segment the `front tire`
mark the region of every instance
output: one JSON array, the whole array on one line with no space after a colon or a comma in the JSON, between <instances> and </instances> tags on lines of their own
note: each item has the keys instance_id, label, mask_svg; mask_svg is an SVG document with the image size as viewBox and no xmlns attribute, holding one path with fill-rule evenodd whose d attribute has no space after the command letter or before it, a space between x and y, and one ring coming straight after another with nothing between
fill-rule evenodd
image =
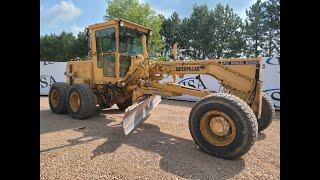
<instances>
[{"instance_id":1,"label":"front tire","mask_svg":"<svg viewBox=\"0 0 320 180\"><path fill-rule=\"evenodd\" d=\"M52 112L58 114L62 114L67 113L66 100L67 94L69 87L70 86L66 83L62 82L57 82L52 84L49 93L49 105Z\"/></svg>"},{"instance_id":2,"label":"front tire","mask_svg":"<svg viewBox=\"0 0 320 180\"><path fill-rule=\"evenodd\" d=\"M189 127L192 137L197 145L204 151L212 155L228 159L234 159L243 155L249 151L253 145L257 137L258 129L257 121L255 115L249 105L239 98L233 95L224 93L216 93L205 97L196 103L197 104L193 107L189 116Z\"/></svg>"},{"instance_id":3,"label":"front tire","mask_svg":"<svg viewBox=\"0 0 320 180\"><path fill-rule=\"evenodd\" d=\"M67 99L67 107L68 111L72 118L81 120L84 119L91 117L95 112L96 103L95 100L95 95L90 85L86 84L73 84L69 89Z\"/></svg>"}]
</instances>

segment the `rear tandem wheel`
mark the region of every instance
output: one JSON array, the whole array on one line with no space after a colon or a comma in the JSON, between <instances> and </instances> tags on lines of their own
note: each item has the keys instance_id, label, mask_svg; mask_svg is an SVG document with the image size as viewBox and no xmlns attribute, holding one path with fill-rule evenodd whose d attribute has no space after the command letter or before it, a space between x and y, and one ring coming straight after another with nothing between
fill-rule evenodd
<instances>
[{"instance_id":1,"label":"rear tandem wheel","mask_svg":"<svg viewBox=\"0 0 320 180\"><path fill-rule=\"evenodd\" d=\"M49 97L48 95L49 100L49 104L50 108L53 113L62 114L67 113L66 100L67 94L69 87L70 86L66 83L62 82L56 82L51 85L49 92Z\"/></svg>"},{"instance_id":2,"label":"rear tandem wheel","mask_svg":"<svg viewBox=\"0 0 320 180\"><path fill-rule=\"evenodd\" d=\"M91 86L87 84L74 84L70 86L67 97L67 101L66 102L68 111L72 118L82 120L80 119L85 119L90 117L94 115L96 107L95 96L94 92L92 90Z\"/></svg>"}]
</instances>

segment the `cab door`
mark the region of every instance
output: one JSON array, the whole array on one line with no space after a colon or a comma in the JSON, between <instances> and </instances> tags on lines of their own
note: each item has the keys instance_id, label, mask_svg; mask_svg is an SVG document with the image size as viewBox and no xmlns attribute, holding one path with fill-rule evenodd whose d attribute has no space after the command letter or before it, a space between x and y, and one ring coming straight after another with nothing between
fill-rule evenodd
<instances>
[{"instance_id":1,"label":"cab door","mask_svg":"<svg viewBox=\"0 0 320 180\"><path fill-rule=\"evenodd\" d=\"M117 76L117 72L116 70L117 66L116 39L116 28L114 27L109 27L111 28L106 28L98 30L95 31L95 37L97 61L97 67L102 69L103 75L103 79L105 80L109 80L111 81L116 80Z\"/></svg>"}]
</instances>

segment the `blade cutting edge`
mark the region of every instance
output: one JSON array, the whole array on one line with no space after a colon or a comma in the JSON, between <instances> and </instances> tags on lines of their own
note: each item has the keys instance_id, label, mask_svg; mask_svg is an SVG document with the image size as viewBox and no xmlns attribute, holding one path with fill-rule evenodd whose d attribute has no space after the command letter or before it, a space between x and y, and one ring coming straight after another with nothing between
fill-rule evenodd
<instances>
[{"instance_id":1,"label":"blade cutting edge","mask_svg":"<svg viewBox=\"0 0 320 180\"><path fill-rule=\"evenodd\" d=\"M123 118L123 128L126 135L127 135L131 132L141 123L146 120L151 111L161 102L161 96L157 95L153 95L139 103L135 106L132 108L129 107L126 111Z\"/></svg>"}]
</instances>

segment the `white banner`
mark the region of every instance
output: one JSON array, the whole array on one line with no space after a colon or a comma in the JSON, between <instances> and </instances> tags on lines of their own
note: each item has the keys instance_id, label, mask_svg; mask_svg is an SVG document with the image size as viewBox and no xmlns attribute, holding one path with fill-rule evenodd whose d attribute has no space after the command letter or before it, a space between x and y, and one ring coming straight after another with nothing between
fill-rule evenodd
<instances>
[{"instance_id":1,"label":"white banner","mask_svg":"<svg viewBox=\"0 0 320 180\"><path fill-rule=\"evenodd\" d=\"M65 71L66 73L66 62L54 62L44 61L40 61L40 95L48 95L51 85L55 82L65 82L66 80Z\"/></svg>"},{"instance_id":2,"label":"white banner","mask_svg":"<svg viewBox=\"0 0 320 180\"><path fill-rule=\"evenodd\" d=\"M264 82L263 87L263 91L271 97L276 109L280 111L280 65L277 57L273 57L271 58L264 58L265 69L263 69L263 78ZM41 61L40 64L40 95L48 95L49 90L52 83L57 82L66 82L65 70L66 72L66 62L51 62ZM219 91L220 86L217 80L211 76L205 75L190 74L183 77L185 78L176 78L176 83L199 89L206 89L210 90ZM192 96L184 95L183 96L171 97L167 97L170 99L184 100L191 101L196 101L200 98ZM171 82L173 77L169 76L159 82Z\"/></svg>"},{"instance_id":3,"label":"white banner","mask_svg":"<svg viewBox=\"0 0 320 180\"><path fill-rule=\"evenodd\" d=\"M265 58L264 60L265 68L263 74L263 92L264 92L270 96L273 101L274 105L276 110L280 110L280 62L280 58L275 57Z\"/></svg>"}]
</instances>

